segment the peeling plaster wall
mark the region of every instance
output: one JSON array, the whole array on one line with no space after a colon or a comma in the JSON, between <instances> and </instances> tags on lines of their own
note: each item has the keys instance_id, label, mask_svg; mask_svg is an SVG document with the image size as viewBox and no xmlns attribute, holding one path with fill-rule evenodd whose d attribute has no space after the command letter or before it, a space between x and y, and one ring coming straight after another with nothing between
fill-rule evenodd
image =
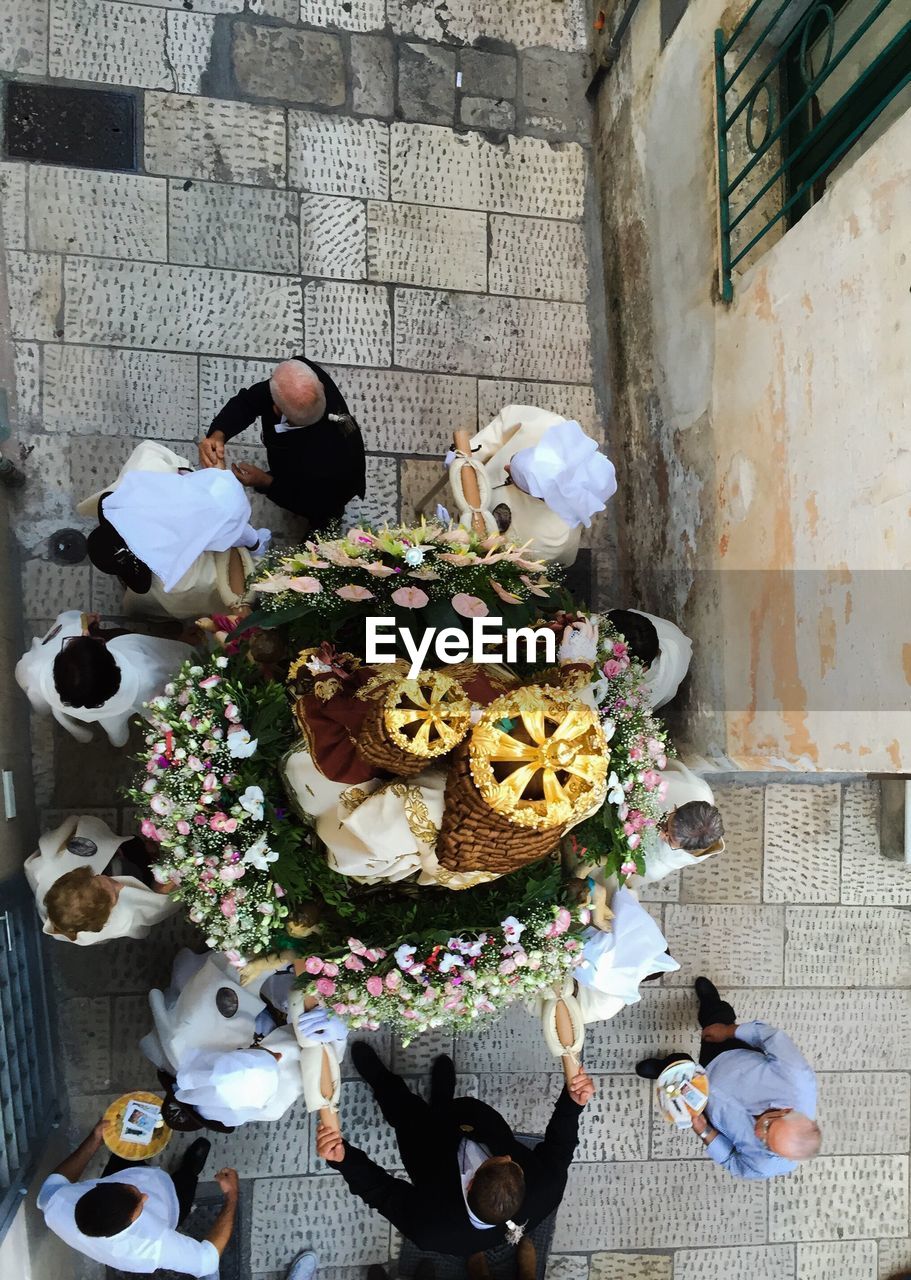
<instances>
[{"instance_id":1,"label":"peeling plaster wall","mask_svg":"<svg viewBox=\"0 0 911 1280\"><path fill-rule=\"evenodd\" d=\"M693 0L670 42L661 50L658 0L642 0L618 62L600 92L595 128L604 220L605 271L614 357L623 525L629 531L623 552L629 601L676 619L696 642L691 677L672 713L672 726L685 752L753 769L788 768L870 772L911 771L911 608L907 572L911 565L911 437L906 420L911 394L908 348L911 230L911 112L902 117L836 182L824 199L735 282L735 302L728 308L715 299L716 221L713 121L712 34L723 13L718 0Z\"/></svg>"}]
</instances>

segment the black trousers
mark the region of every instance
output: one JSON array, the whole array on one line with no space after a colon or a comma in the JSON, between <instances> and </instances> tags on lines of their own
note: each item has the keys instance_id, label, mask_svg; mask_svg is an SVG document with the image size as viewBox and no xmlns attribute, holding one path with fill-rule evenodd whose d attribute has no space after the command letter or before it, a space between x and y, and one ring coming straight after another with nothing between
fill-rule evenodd
<instances>
[{"instance_id":1,"label":"black trousers","mask_svg":"<svg viewBox=\"0 0 911 1280\"><path fill-rule=\"evenodd\" d=\"M178 1225L183 1223L192 1209L198 1184L198 1175L187 1168L185 1162L181 1161L176 1170L169 1175L174 1185L179 1207ZM112 1153L103 1171L102 1178L131 1167L145 1167L146 1162L126 1160Z\"/></svg>"},{"instance_id":2,"label":"black trousers","mask_svg":"<svg viewBox=\"0 0 911 1280\"><path fill-rule=\"evenodd\" d=\"M728 1026L736 1024L736 1014L732 1006L727 1002L722 1000L717 994L713 997L700 1003L697 1016L700 1027L704 1028L718 1023ZM724 1052L736 1049L760 1052L755 1046L733 1038L716 1043L701 1041L698 1061L704 1068ZM693 1060L690 1054L677 1053L660 1060L662 1070L673 1062L683 1059Z\"/></svg>"},{"instance_id":3,"label":"black trousers","mask_svg":"<svg viewBox=\"0 0 911 1280\"><path fill-rule=\"evenodd\" d=\"M425 1185L437 1176L439 1168L439 1148L444 1139L444 1125L445 1109L432 1106L412 1091L401 1077L386 1069L383 1075L370 1082L378 1105L384 1118L394 1129L403 1165L413 1185ZM438 1133L440 1141L435 1140Z\"/></svg>"}]
</instances>

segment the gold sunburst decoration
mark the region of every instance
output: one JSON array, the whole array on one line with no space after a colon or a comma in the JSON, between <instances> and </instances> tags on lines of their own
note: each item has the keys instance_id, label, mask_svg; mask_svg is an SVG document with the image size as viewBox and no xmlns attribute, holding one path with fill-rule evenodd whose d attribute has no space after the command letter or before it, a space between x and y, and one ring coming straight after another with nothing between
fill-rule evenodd
<instances>
[{"instance_id":1,"label":"gold sunburst decoration","mask_svg":"<svg viewBox=\"0 0 911 1280\"><path fill-rule=\"evenodd\" d=\"M437 672L420 671L415 679L396 680L387 694L383 714L383 723L390 742L401 749L423 759L435 758L452 750L465 736L470 726L471 703L460 684L455 680Z\"/></svg>"},{"instance_id":2,"label":"gold sunburst decoration","mask_svg":"<svg viewBox=\"0 0 911 1280\"><path fill-rule=\"evenodd\" d=\"M471 734L469 757L472 777L487 805L519 826L542 831L579 821L604 798L609 752L597 714L568 691L542 686L528 686L504 694L489 705Z\"/></svg>"}]
</instances>

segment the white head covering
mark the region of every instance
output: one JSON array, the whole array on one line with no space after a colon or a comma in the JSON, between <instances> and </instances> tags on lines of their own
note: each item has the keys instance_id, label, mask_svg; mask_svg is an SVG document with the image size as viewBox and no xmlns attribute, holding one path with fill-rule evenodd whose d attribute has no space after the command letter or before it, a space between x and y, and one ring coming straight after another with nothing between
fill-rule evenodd
<instances>
[{"instance_id":1,"label":"white head covering","mask_svg":"<svg viewBox=\"0 0 911 1280\"><path fill-rule=\"evenodd\" d=\"M668 620L641 610L630 608L630 612L637 613L651 621L658 633L659 653L645 674L644 685L653 709L663 706L674 697L689 668L692 654L692 643L679 627Z\"/></svg>"},{"instance_id":2,"label":"white head covering","mask_svg":"<svg viewBox=\"0 0 911 1280\"><path fill-rule=\"evenodd\" d=\"M178 1072L174 1097L195 1107L203 1117L227 1124L240 1124L257 1117L273 1099L279 1087L279 1064L270 1052L248 1047L231 1052L193 1051L187 1055Z\"/></svg>"},{"instance_id":3,"label":"white head covering","mask_svg":"<svg viewBox=\"0 0 911 1280\"><path fill-rule=\"evenodd\" d=\"M617 488L615 467L576 421L561 421L550 427L535 446L517 451L510 460L510 472L513 480L522 490L543 501L572 528L582 525L590 526L592 516L603 510Z\"/></svg>"}]
</instances>

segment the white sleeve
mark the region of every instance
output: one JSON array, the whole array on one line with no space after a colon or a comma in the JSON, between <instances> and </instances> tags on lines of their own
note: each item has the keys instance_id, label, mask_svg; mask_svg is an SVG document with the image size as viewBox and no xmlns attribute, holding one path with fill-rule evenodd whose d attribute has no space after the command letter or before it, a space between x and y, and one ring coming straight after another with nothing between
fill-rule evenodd
<instances>
[{"instance_id":1,"label":"white sleeve","mask_svg":"<svg viewBox=\"0 0 911 1280\"><path fill-rule=\"evenodd\" d=\"M37 1198L37 1207L40 1211L45 1212L56 1192L65 1186L71 1185L69 1181L64 1175L57 1173L52 1173L46 1179L39 1190Z\"/></svg>"},{"instance_id":2,"label":"white sleeve","mask_svg":"<svg viewBox=\"0 0 911 1280\"><path fill-rule=\"evenodd\" d=\"M175 1230L169 1232L162 1238L159 1262L159 1268L199 1278L217 1276L219 1271L220 1257L218 1251L210 1241L198 1241Z\"/></svg>"}]
</instances>

